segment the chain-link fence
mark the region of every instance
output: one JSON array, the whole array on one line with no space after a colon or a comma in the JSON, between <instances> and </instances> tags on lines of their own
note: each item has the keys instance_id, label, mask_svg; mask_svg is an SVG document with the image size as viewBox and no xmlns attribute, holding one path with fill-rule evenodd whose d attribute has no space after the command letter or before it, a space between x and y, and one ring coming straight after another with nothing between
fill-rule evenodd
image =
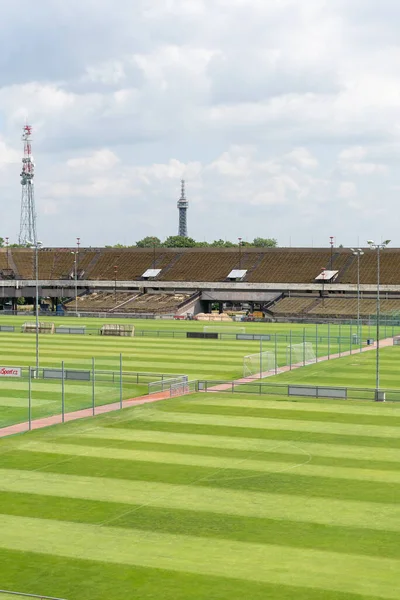
<instances>
[{"instance_id":1,"label":"chain-link fence","mask_svg":"<svg viewBox=\"0 0 400 600\"><path fill-rule=\"evenodd\" d=\"M88 416L101 413L109 407L122 408L124 401L147 395L149 383L161 381L172 378L171 374L143 372L124 370L124 363L122 355L115 357L106 357L103 361L96 358L88 358L84 366L77 369L75 360L65 360L55 367L0 367L0 429L20 424L20 431L34 428L39 421L45 421L49 424L65 422L77 416Z\"/></svg>"}]
</instances>

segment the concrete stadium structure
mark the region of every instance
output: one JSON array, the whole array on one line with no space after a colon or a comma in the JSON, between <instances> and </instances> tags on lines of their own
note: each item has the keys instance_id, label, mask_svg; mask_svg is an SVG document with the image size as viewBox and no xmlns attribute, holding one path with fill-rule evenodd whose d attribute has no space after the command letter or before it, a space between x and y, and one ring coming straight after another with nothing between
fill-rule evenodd
<instances>
[{"instance_id":1,"label":"concrete stadium structure","mask_svg":"<svg viewBox=\"0 0 400 600\"><path fill-rule=\"evenodd\" d=\"M325 306L329 299L354 298L359 289L361 298L372 300L377 294L377 266L376 253L366 249L358 270L357 260L350 249L270 248L237 248L149 248L114 249L102 248L81 248L75 264L75 248L61 248L41 249L38 254L38 283L40 296L52 299L74 297L76 289L79 297L99 292L140 294L182 294L192 298L192 306L184 302L183 308L190 312L208 311L212 303L258 303L267 310L286 297L306 296L313 302L321 300ZM34 297L36 287L35 250L23 248L2 248L0 252L0 298L9 299L14 303L18 297ZM382 298L400 300L400 248L387 248L381 253L380 286ZM397 311L397 301L391 309Z\"/></svg>"}]
</instances>

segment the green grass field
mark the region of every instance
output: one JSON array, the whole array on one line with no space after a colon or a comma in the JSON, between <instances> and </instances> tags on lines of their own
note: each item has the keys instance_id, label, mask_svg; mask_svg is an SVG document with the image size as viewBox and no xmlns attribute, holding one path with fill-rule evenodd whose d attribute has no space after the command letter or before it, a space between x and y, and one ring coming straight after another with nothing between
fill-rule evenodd
<instances>
[{"instance_id":1,"label":"green grass field","mask_svg":"<svg viewBox=\"0 0 400 600\"><path fill-rule=\"evenodd\" d=\"M134 320L136 330L148 333L129 338L101 337L97 335L40 335L40 366L59 368L63 359L66 368L91 369L93 356L96 370L119 371L119 353L123 356L123 372L138 371L142 372L188 374L193 379L232 380L243 376L243 355L258 353L260 349L259 341L241 341L231 338L219 340L186 339L185 331L202 331L208 323L155 320ZM275 335L277 336L276 349L279 366L287 364L289 342L299 343L304 339L312 343L317 356L349 351L351 335L356 331L355 326L317 325L250 323L214 324L222 331L244 327L247 333L271 334L271 340L262 342L263 351L275 352ZM358 346L353 346L354 353L351 357L303 368L267 381L285 382L374 386L374 352L358 355ZM28 420L28 381L0 378L0 427ZM35 362L35 336L31 334L0 332L0 366L33 366ZM61 412L61 381L32 381L32 419ZM91 406L92 400L91 382L76 384L69 381L66 385L65 411L71 411ZM382 351L381 387L399 388L397 365L398 347ZM96 385L96 405L119 400L119 385ZM57 324L70 325L81 324L93 329L93 334L104 323L104 319L65 318L57 318ZM124 384L123 399L131 398L146 393L146 385ZM2 317L0 323L21 326L26 319L22 317ZM381 327L382 337L396 333L396 329ZM374 328L364 327L363 338L375 335ZM175 331L178 337L162 337ZM162 336L155 337L158 330ZM328 332L331 337L328 344Z\"/></svg>"},{"instance_id":2,"label":"green grass field","mask_svg":"<svg viewBox=\"0 0 400 600\"><path fill-rule=\"evenodd\" d=\"M77 600L124 600L131 598L159 600L239 599L266 600L373 600L398 598L400 586L400 515L398 504L400 489L400 406L391 404L262 399L244 395L202 394L161 402L0 440L0 588Z\"/></svg>"}]
</instances>

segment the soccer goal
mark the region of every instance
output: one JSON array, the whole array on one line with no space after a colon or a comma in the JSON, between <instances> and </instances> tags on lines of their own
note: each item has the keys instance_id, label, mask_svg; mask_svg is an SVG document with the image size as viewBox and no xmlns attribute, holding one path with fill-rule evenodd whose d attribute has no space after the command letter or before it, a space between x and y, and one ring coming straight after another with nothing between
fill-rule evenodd
<instances>
[{"instance_id":1,"label":"soccer goal","mask_svg":"<svg viewBox=\"0 0 400 600\"><path fill-rule=\"evenodd\" d=\"M288 365L303 364L303 365L315 363L317 361L313 345L311 342L305 342L303 343L288 345L286 351L286 359Z\"/></svg>"},{"instance_id":2,"label":"soccer goal","mask_svg":"<svg viewBox=\"0 0 400 600\"><path fill-rule=\"evenodd\" d=\"M245 327L241 327L219 326L204 326L203 328L203 332L216 333L224 333L239 334L246 333L246 329Z\"/></svg>"},{"instance_id":3,"label":"soccer goal","mask_svg":"<svg viewBox=\"0 0 400 600\"><path fill-rule=\"evenodd\" d=\"M246 378L260 378L262 373L273 372L277 372L277 367L274 353L269 351L248 355L244 356L243 363L243 376Z\"/></svg>"}]
</instances>

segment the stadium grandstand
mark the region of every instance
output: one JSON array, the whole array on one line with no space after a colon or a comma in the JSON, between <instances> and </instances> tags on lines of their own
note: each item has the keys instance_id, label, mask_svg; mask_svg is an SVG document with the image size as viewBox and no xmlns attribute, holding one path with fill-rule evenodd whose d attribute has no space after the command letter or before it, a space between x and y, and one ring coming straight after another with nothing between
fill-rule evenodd
<instances>
[{"instance_id":1,"label":"stadium grandstand","mask_svg":"<svg viewBox=\"0 0 400 600\"><path fill-rule=\"evenodd\" d=\"M261 311L266 318L354 318L359 308L362 316L372 315L375 311L377 283L377 268L376 253L366 249L359 263L349 248L261 248L251 247L233 248L80 248L77 253L75 248L43 248L38 251L38 273L36 274L34 248L0 248L0 298L4 304L16 310L18 297L33 298L37 275L40 297L49 299L54 310L61 302L67 312L131 314L168 315L191 315L217 308L221 312L228 307ZM385 248L380 257L381 311L388 314L400 313L400 248ZM358 302L358 274L360 282Z\"/></svg>"}]
</instances>

